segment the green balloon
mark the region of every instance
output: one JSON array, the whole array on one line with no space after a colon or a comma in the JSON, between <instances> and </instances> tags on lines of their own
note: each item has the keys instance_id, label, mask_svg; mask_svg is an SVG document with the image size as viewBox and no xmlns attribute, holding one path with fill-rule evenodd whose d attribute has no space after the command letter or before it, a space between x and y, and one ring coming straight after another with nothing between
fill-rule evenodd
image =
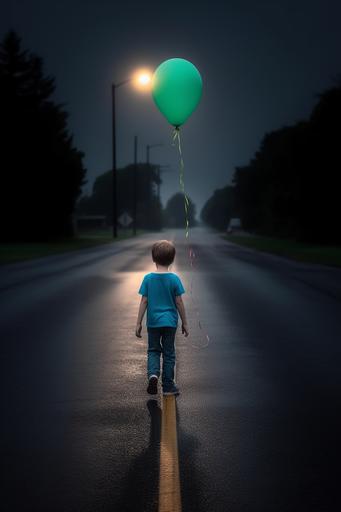
<instances>
[{"instance_id":1,"label":"green balloon","mask_svg":"<svg viewBox=\"0 0 341 512\"><path fill-rule=\"evenodd\" d=\"M197 68L190 62L184 59L178 58L172 58L161 63L155 71L152 80L152 95L155 103L163 115L165 116L169 123L176 127L180 126L186 121L196 108L201 98L202 92L202 78Z\"/></svg>"}]
</instances>

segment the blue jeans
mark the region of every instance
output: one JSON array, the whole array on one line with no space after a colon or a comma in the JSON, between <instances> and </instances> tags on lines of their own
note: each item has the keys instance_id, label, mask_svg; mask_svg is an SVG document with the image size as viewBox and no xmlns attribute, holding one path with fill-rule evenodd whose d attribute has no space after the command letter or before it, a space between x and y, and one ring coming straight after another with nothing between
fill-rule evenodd
<instances>
[{"instance_id":1,"label":"blue jeans","mask_svg":"<svg viewBox=\"0 0 341 512\"><path fill-rule=\"evenodd\" d=\"M162 352L163 365L162 368L162 387L167 388L172 386L174 382L175 352L175 347L174 343L175 339L176 327L147 327L148 337L148 351L147 370L148 378L152 375L160 376L160 357Z\"/></svg>"}]
</instances>

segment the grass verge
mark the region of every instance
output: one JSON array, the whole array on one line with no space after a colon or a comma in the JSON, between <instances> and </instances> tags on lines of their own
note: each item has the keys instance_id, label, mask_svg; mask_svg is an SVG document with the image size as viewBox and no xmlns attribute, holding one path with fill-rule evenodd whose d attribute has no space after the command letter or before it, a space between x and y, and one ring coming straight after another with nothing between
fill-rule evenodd
<instances>
[{"instance_id":1,"label":"grass verge","mask_svg":"<svg viewBox=\"0 0 341 512\"><path fill-rule=\"evenodd\" d=\"M283 256L294 260L309 263L314 263L332 266L341 267L341 247L323 246L316 246L304 244L291 240L274 238L259 236L249 236L227 235L225 234L221 236L230 242L234 243L261 251Z\"/></svg>"},{"instance_id":2,"label":"grass verge","mask_svg":"<svg viewBox=\"0 0 341 512\"><path fill-rule=\"evenodd\" d=\"M38 243L14 243L8 244L4 243L0 245L0 264L5 264L18 262L51 255L59 254L71 251L83 249L127 239L133 237L131 228L130 230L118 230L118 236L114 241L111 231L95 231L85 232L72 239L62 239L54 242ZM137 235L145 233L145 230L137 230Z\"/></svg>"}]
</instances>

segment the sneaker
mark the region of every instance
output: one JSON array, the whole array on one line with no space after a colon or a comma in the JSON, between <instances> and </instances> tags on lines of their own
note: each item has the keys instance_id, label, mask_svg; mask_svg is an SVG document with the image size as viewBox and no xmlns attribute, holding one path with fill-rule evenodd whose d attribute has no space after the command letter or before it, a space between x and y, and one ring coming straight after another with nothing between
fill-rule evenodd
<instances>
[{"instance_id":1,"label":"sneaker","mask_svg":"<svg viewBox=\"0 0 341 512\"><path fill-rule=\"evenodd\" d=\"M149 383L147 388L147 392L150 394L157 394L157 390L158 378L156 375L151 375L149 379Z\"/></svg>"},{"instance_id":2,"label":"sneaker","mask_svg":"<svg viewBox=\"0 0 341 512\"><path fill-rule=\"evenodd\" d=\"M181 393L180 392L176 385L174 383L171 387L167 387L163 389L163 395L166 396L174 395L177 396Z\"/></svg>"}]
</instances>

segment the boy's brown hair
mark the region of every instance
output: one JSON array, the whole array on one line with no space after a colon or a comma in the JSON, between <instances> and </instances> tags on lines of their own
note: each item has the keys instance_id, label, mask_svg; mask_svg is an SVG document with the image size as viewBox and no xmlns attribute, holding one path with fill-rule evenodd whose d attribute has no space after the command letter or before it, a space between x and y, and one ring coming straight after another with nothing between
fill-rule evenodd
<instances>
[{"instance_id":1,"label":"boy's brown hair","mask_svg":"<svg viewBox=\"0 0 341 512\"><path fill-rule=\"evenodd\" d=\"M158 264L163 266L167 266L167 267L173 263L175 257L176 251L173 243L167 240L161 240L153 244L152 251L152 258L154 262Z\"/></svg>"}]
</instances>

